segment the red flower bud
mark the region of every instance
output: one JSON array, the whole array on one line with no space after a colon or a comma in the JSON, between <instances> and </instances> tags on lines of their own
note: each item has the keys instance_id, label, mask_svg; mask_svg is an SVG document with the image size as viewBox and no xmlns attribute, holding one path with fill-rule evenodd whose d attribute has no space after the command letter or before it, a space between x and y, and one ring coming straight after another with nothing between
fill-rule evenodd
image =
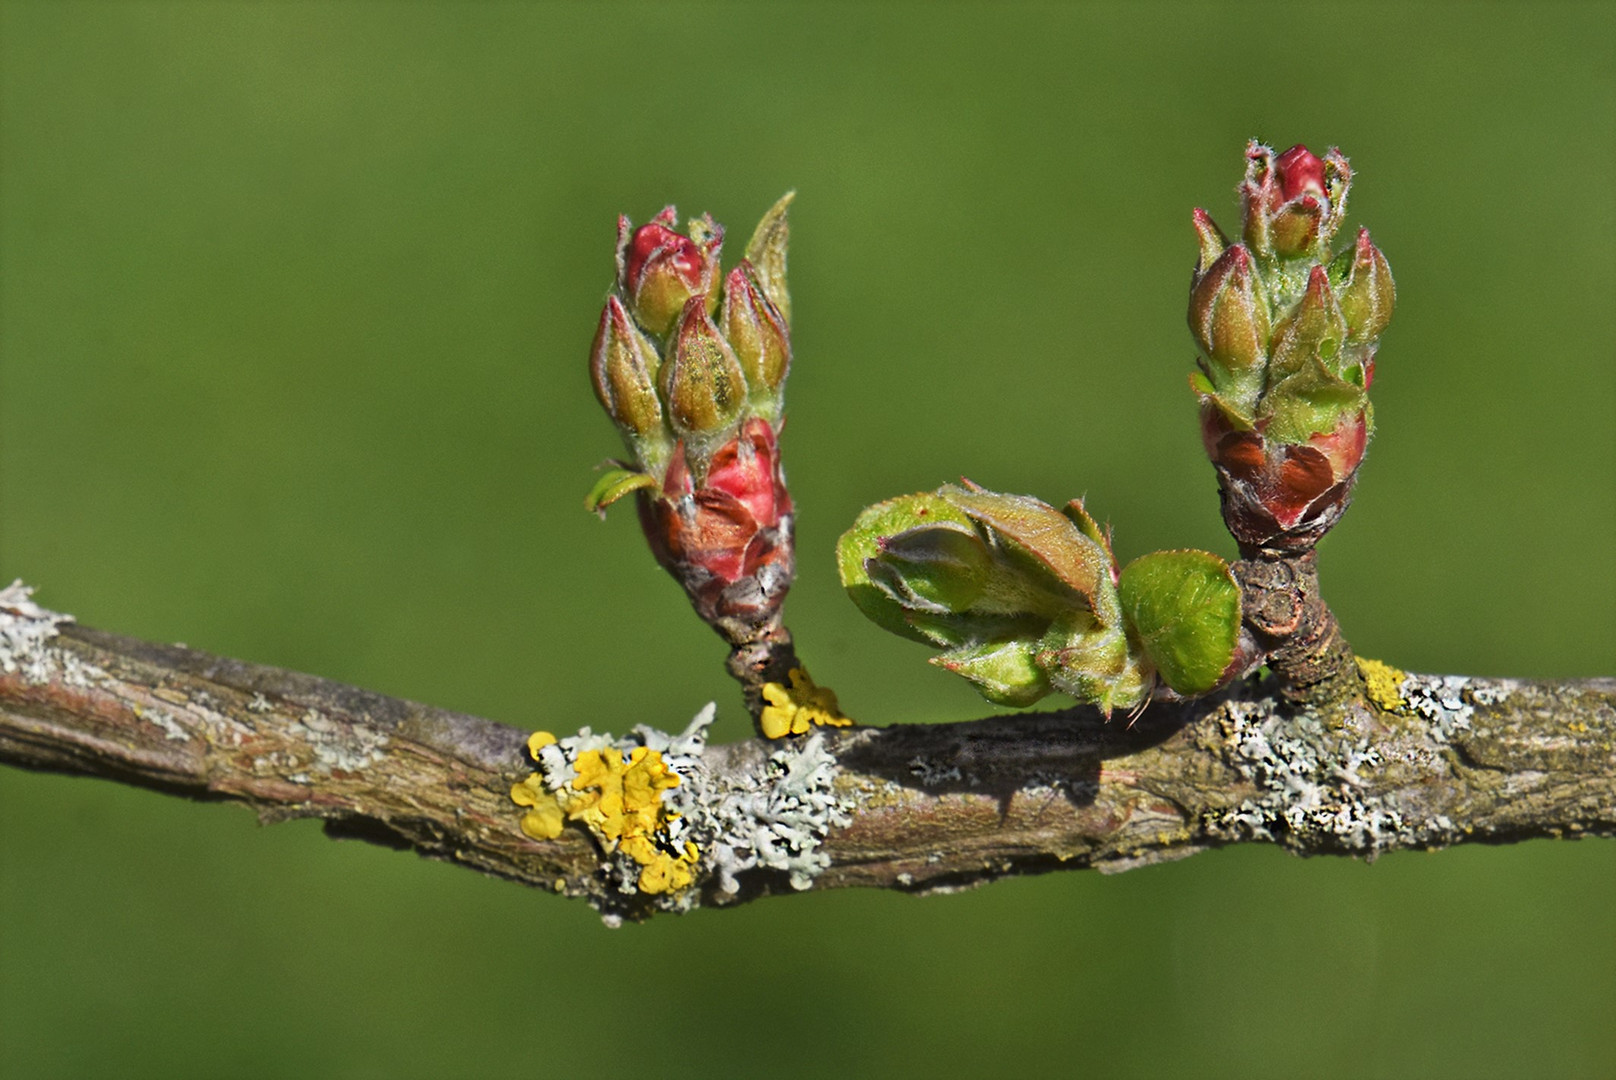
<instances>
[{"instance_id":1,"label":"red flower bud","mask_svg":"<svg viewBox=\"0 0 1616 1080\"><path fill-rule=\"evenodd\" d=\"M685 236L671 229L675 219L674 208L669 206L651 222L631 232L628 218L619 217L619 289L639 323L655 335L667 333L691 296L711 293L716 274L723 231L706 217L692 223L693 236Z\"/></svg>"},{"instance_id":2,"label":"red flower bud","mask_svg":"<svg viewBox=\"0 0 1616 1080\"><path fill-rule=\"evenodd\" d=\"M1244 211L1244 237L1257 255L1293 257L1312 254L1329 242L1345 214L1345 202L1351 174L1346 159L1333 149L1322 160L1300 144L1275 157L1273 150L1252 140L1247 149L1247 173L1240 190Z\"/></svg>"},{"instance_id":3,"label":"red flower bud","mask_svg":"<svg viewBox=\"0 0 1616 1080\"><path fill-rule=\"evenodd\" d=\"M1311 193L1328 198L1325 183L1325 162L1313 154L1303 145L1299 144L1282 153L1274 162L1274 168L1283 201L1289 201L1305 193Z\"/></svg>"}]
</instances>

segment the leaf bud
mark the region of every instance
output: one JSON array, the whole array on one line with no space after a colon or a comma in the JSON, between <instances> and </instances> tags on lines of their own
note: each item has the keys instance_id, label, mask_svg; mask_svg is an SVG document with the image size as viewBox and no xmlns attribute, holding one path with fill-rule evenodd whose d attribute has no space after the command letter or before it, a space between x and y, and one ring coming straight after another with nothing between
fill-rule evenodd
<instances>
[{"instance_id":1,"label":"leaf bud","mask_svg":"<svg viewBox=\"0 0 1616 1080\"><path fill-rule=\"evenodd\" d=\"M747 245L744 258L753 265L761 289L780 314L785 325L789 327L791 316L791 303L786 279L789 232L788 209L795 197L795 191L788 191L770 209L760 221Z\"/></svg>"},{"instance_id":2,"label":"leaf bud","mask_svg":"<svg viewBox=\"0 0 1616 1080\"><path fill-rule=\"evenodd\" d=\"M1211 217L1204 209L1196 208L1192 214L1192 224L1196 232L1200 248L1200 255L1194 273L1197 278L1204 273L1229 245L1227 239Z\"/></svg>"}]
</instances>

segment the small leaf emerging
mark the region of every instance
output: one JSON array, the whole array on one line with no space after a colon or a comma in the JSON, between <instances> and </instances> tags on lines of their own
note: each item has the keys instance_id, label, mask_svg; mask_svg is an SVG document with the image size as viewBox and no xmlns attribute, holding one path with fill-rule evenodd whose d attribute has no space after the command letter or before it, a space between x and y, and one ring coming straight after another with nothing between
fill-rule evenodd
<instances>
[{"instance_id":1,"label":"small leaf emerging","mask_svg":"<svg viewBox=\"0 0 1616 1080\"><path fill-rule=\"evenodd\" d=\"M1158 551L1135 560L1123 569L1118 585L1123 611L1142 649L1164 682L1175 691L1187 695L1206 693L1216 687L1233 657L1241 620L1240 589L1224 560L1201 550Z\"/></svg>"}]
</instances>

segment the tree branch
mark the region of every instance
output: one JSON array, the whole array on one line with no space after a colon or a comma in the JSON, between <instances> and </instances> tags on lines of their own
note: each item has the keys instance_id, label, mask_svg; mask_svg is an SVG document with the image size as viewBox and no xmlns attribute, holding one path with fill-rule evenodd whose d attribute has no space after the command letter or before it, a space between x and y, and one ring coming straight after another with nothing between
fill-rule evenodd
<instances>
[{"instance_id":1,"label":"tree branch","mask_svg":"<svg viewBox=\"0 0 1616 1080\"><path fill-rule=\"evenodd\" d=\"M320 816L329 834L381 842L592 901L612 918L743 900L802 887L876 886L927 893L1064 867L1119 871L1234 842L1270 840L1301 854L1356 854L1537 837L1616 833L1616 679L1547 682L1408 676L1371 663L1366 693L1305 709L1285 703L1268 683L1244 682L1212 700L1155 703L1131 727L1086 710L1002 716L966 723L830 729L810 737L699 748L685 772L686 795L725 802L728 824L694 836L707 852L727 851L728 865L700 862L695 885L673 896L643 896L611 874L611 858L583 827L540 842L522 834L510 786L534 770L519 729L305 675L88 629L36 607L17 586L0 593L0 763L118 780L186 797L243 802L265 822ZM785 772L804 773L810 743L834 806L808 826L819 835L792 840L788 825L759 801ZM737 851L735 815L745 812L768 835ZM812 859L770 858L791 845Z\"/></svg>"}]
</instances>

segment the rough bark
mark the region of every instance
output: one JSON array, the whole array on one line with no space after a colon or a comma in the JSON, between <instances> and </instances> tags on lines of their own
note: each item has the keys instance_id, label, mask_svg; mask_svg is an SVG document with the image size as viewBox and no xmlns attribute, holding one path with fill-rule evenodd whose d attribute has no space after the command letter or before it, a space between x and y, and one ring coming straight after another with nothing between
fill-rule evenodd
<instances>
[{"instance_id":1,"label":"rough bark","mask_svg":"<svg viewBox=\"0 0 1616 1080\"><path fill-rule=\"evenodd\" d=\"M967 723L828 729L813 736L833 760L833 787L840 811L818 839L821 864L811 879L756 867L723 881L705 866L676 906L729 903L799 887L869 886L933 892L971 886L1002 876L1083 867L1115 872L1242 840L1276 842L1302 854L1374 855L1388 850L1616 832L1616 679L1546 682L1413 676L1371 667L1369 685L1351 678L1352 692L1298 704L1273 681L1245 680L1212 699L1153 703L1132 726L1085 710L1001 716ZM593 900L609 913L637 917L672 901L628 901L605 883L600 843L576 825L543 842L522 834L510 786L534 770L520 729L304 675L92 630L34 608L14 589L0 634L0 763L102 777L194 798L241 802L267 821L323 817L328 833L396 845L513 880ZM700 762L719 785L759 771L796 739L708 747Z\"/></svg>"}]
</instances>

